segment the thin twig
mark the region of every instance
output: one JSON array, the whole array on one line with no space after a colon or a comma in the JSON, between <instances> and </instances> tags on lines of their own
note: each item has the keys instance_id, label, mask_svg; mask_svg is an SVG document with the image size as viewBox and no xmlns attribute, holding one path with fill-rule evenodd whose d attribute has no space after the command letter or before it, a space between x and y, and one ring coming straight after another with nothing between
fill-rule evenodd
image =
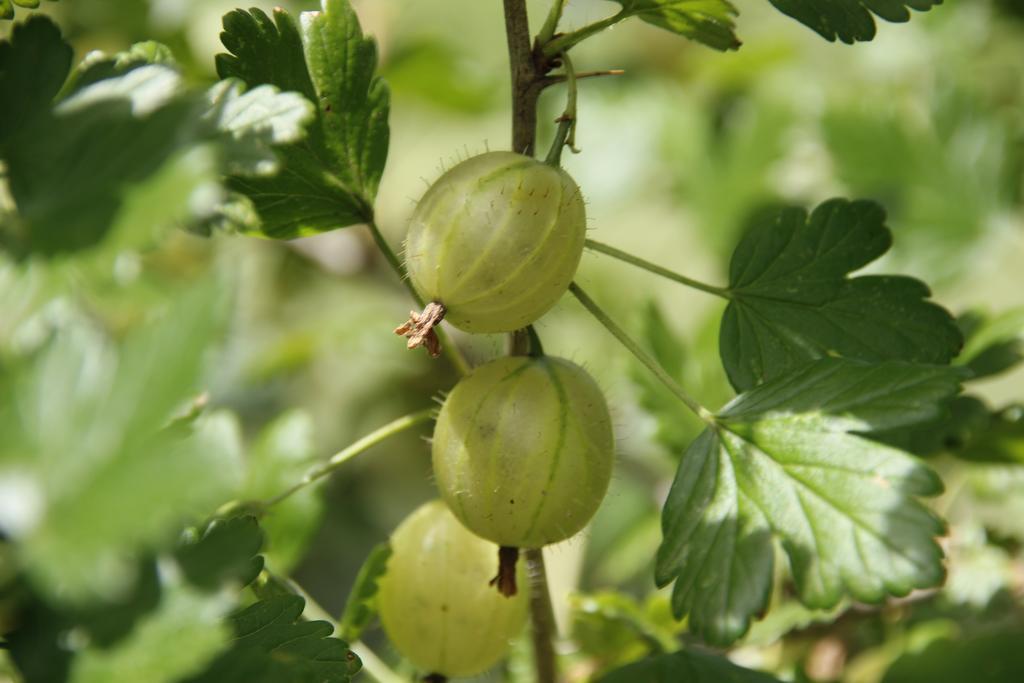
<instances>
[{"instance_id":1,"label":"thin twig","mask_svg":"<svg viewBox=\"0 0 1024 683\"><path fill-rule=\"evenodd\" d=\"M666 372L657 361L634 340L602 309L575 283L571 283L569 290L592 315L624 346L644 365L648 368L665 387L702 420L712 426L716 424L714 415L693 398L672 378Z\"/></svg>"},{"instance_id":2,"label":"thin twig","mask_svg":"<svg viewBox=\"0 0 1024 683\"><path fill-rule=\"evenodd\" d=\"M582 72L575 74L575 80L579 80L610 76L620 76L625 74L624 69L609 69L602 70ZM550 86L565 82L569 79L569 74L555 74L553 75L544 77L539 82L541 88L545 89Z\"/></svg>"},{"instance_id":3,"label":"thin twig","mask_svg":"<svg viewBox=\"0 0 1024 683\"><path fill-rule=\"evenodd\" d=\"M298 482L285 491L261 503L264 508L277 504L303 488L328 475L337 469L347 461L396 434L433 419L435 410L431 408L418 411L401 417L366 435L337 453L329 459L313 468Z\"/></svg>"},{"instance_id":4,"label":"thin twig","mask_svg":"<svg viewBox=\"0 0 1024 683\"><path fill-rule=\"evenodd\" d=\"M689 287L727 299L731 298L731 292L727 289L707 284L685 276L603 243L590 239L585 239L585 247L593 251L600 252L635 266Z\"/></svg>"}]
</instances>

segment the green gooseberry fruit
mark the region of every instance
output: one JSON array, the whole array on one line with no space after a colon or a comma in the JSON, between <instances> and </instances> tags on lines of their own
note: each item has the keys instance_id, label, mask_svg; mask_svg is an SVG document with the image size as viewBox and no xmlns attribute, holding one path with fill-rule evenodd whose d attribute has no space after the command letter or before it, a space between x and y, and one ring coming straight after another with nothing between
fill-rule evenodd
<instances>
[{"instance_id":1,"label":"green gooseberry fruit","mask_svg":"<svg viewBox=\"0 0 1024 683\"><path fill-rule=\"evenodd\" d=\"M381 621L392 643L407 659L424 672L449 677L473 676L489 668L507 655L511 639L521 632L527 616L528 597L525 593L506 599L487 588L488 579L493 572L496 545L474 535L458 522L442 501L436 500L423 504L401 523L391 537L392 552L385 572L379 582L378 604Z\"/></svg>"},{"instance_id":2,"label":"green gooseberry fruit","mask_svg":"<svg viewBox=\"0 0 1024 683\"><path fill-rule=\"evenodd\" d=\"M440 494L457 518L475 533L506 548L536 548L568 538L584 527L594 514L607 492L613 465L614 441L609 412L602 392L588 373L576 364L558 357L503 357L478 367L455 386L443 404L434 430L432 446L433 468Z\"/></svg>"},{"instance_id":3,"label":"green gooseberry fruit","mask_svg":"<svg viewBox=\"0 0 1024 683\"><path fill-rule=\"evenodd\" d=\"M444 308L440 315L460 329L474 333L510 332L532 323L552 307L571 283L582 255L586 229L585 208L578 186L564 170L526 156L509 152L488 152L463 161L442 175L428 190L414 210L405 244L405 259L410 279L423 299Z\"/></svg>"}]
</instances>

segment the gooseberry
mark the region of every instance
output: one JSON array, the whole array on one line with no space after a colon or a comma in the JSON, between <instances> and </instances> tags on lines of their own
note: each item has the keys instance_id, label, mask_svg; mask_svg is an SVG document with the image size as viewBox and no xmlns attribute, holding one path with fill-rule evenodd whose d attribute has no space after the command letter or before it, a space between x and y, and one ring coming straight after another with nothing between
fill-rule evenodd
<instances>
[{"instance_id":1,"label":"gooseberry","mask_svg":"<svg viewBox=\"0 0 1024 683\"><path fill-rule=\"evenodd\" d=\"M381 621L392 643L403 655L424 672L447 677L471 676L490 668L507 654L510 642L522 629L527 615L527 596L523 594L511 599L503 598L487 588L487 580L492 572L496 546L466 530L440 500L423 504L401 523L391 537L392 552L384 575L379 582L378 604Z\"/></svg>"},{"instance_id":2,"label":"gooseberry","mask_svg":"<svg viewBox=\"0 0 1024 683\"><path fill-rule=\"evenodd\" d=\"M553 306L569 286L581 258L586 228L584 204L578 186L564 170L533 158L509 152L488 152L463 161L442 175L428 190L414 210L405 244L405 263L413 286L429 305L422 314L414 313L409 323L395 331L410 337L410 347L426 342L425 337L442 317L460 329L473 333L511 332L535 321Z\"/></svg>"},{"instance_id":3,"label":"gooseberry","mask_svg":"<svg viewBox=\"0 0 1024 683\"><path fill-rule=\"evenodd\" d=\"M459 382L445 400L435 426L432 445L433 470L441 495L457 518L473 532L506 548L536 548L566 539L582 529L597 510L606 493L612 472L614 443L609 412L601 390L584 369L569 361L555 357L502 357L479 367Z\"/></svg>"}]
</instances>

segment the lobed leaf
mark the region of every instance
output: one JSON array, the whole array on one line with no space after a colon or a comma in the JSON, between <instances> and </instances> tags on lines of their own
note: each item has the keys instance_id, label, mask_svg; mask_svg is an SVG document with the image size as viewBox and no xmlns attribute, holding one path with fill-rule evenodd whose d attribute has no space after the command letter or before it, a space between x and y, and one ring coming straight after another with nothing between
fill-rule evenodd
<instances>
[{"instance_id":1,"label":"lobed leaf","mask_svg":"<svg viewBox=\"0 0 1024 683\"><path fill-rule=\"evenodd\" d=\"M740 391L781 376L815 359L834 356L870 361L901 360L929 364L946 364L958 353L963 340L953 318L946 310L927 300L931 293L922 282L908 277L872 275L848 278L848 274L870 263L888 250L892 241L882 208L872 202L835 199L820 205L809 217L802 209L791 207L765 212L756 218L734 251L730 266L730 302L721 321L720 353L731 383Z\"/></svg>"},{"instance_id":2,"label":"lobed leaf","mask_svg":"<svg viewBox=\"0 0 1024 683\"><path fill-rule=\"evenodd\" d=\"M377 55L375 42L362 34L358 20L347 0L323 0L323 11L301 14L301 31L287 12L276 8L273 20L257 8L248 12L236 10L225 16L222 42L231 53L218 55L216 62L219 76L240 78L251 87L267 84L302 94L317 107L305 141L277 149L284 169L276 176L261 178L231 177L229 187L250 200L259 218L259 232L280 239L316 233L371 220L373 202L387 156L389 96L385 83L376 75Z\"/></svg>"},{"instance_id":3,"label":"lobed leaf","mask_svg":"<svg viewBox=\"0 0 1024 683\"><path fill-rule=\"evenodd\" d=\"M737 14L735 7L726 0L613 0L623 6L623 15L628 16L635 16L646 22L719 50L729 50L738 49L741 44L735 34L733 17Z\"/></svg>"},{"instance_id":4,"label":"lobed leaf","mask_svg":"<svg viewBox=\"0 0 1024 683\"><path fill-rule=\"evenodd\" d=\"M724 408L683 457L662 514L663 538L656 562L656 582L663 587L674 580L673 609L678 617L689 615L690 628L712 644L726 645L746 633L752 618L766 610L773 576L773 540L779 540L788 556L799 597L809 608L830 609L846 595L868 603L940 583L944 576L942 553L934 539L944 526L916 497L936 495L943 487L932 471L904 452L852 433L915 423L937 416L944 401L957 392L959 375L955 369L888 362L877 366L837 359L823 359L797 372L749 391Z\"/></svg>"},{"instance_id":5,"label":"lobed leaf","mask_svg":"<svg viewBox=\"0 0 1024 683\"><path fill-rule=\"evenodd\" d=\"M876 33L875 16L890 22L908 22L912 16L910 10L926 11L939 4L944 0L769 0L777 9L815 31L830 42L838 39L847 44L872 40Z\"/></svg>"},{"instance_id":6,"label":"lobed leaf","mask_svg":"<svg viewBox=\"0 0 1024 683\"><path fill-rule=\"evenodd\" d=\"M278 683L283 680L292 683L346 683L362 667L360 662L343 641L330 637L334 627L323 621L299 621L306 602L296 595L280 595L262 600L234 614L231 619L235 634L231 647L215 659L208 669L199 675L185 679L189 683Z\"/></svg>"}]
</instances>

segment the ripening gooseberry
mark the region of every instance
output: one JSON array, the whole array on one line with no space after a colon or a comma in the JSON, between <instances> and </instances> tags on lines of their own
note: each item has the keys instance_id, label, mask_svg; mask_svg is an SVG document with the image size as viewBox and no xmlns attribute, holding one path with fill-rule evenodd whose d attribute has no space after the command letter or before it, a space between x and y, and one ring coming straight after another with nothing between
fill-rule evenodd
<instances>
[{"instance_id":1,"label":"ripening gooseberry","mask_svg":"<svg viewBox=\"0 0 1024 683\"><path fill-rule=\"evenodd\" d=\"M571 537L590 520L606 493L612 471L614 443L609 412L601 390L584 369L569 361L555 357L504 357L479 367L459 382L446 399L435 426L432 446L433 470L442 496L458 519L473 532L504 547L536 548Z\"/></svg>"},{"instance_id":2,"label":"ripening gooseberry","mask_svg":"<svg viewBox=\"0 0 1024 683\"><path fill-rule=\"evenodd\" d=\"M412 344L417 325L438 323L438 315L464 331L475 333L510 332L532 323L553 306L570 284L581 258L586 228L584 204L578 186L564 170L526 156L509 152L488 152L463 161L442 175L428 190L414 210L405 244L405 259L410 279L422 298L441 308L414 315L408 327L399 328Z\"/></svg>"},{"instance_id":3,"label":"ripening gooseberry","mask_svg":"<svg viewBox=\"0 0 1024 683\"><path fill-rule=\"evenodd\" d=\"M379 611L382 623L391 641L402 654L424 672L451 677L471 676L488 669L507 654L510 640L522 630L527 614L527 597L524 593L507 600L487 588L488 579L492 574L497 547L464 529L441 501L435 500L421 506L402 522L391 537L392 554L379 585Z\"/></svg>"}]
</instances>

